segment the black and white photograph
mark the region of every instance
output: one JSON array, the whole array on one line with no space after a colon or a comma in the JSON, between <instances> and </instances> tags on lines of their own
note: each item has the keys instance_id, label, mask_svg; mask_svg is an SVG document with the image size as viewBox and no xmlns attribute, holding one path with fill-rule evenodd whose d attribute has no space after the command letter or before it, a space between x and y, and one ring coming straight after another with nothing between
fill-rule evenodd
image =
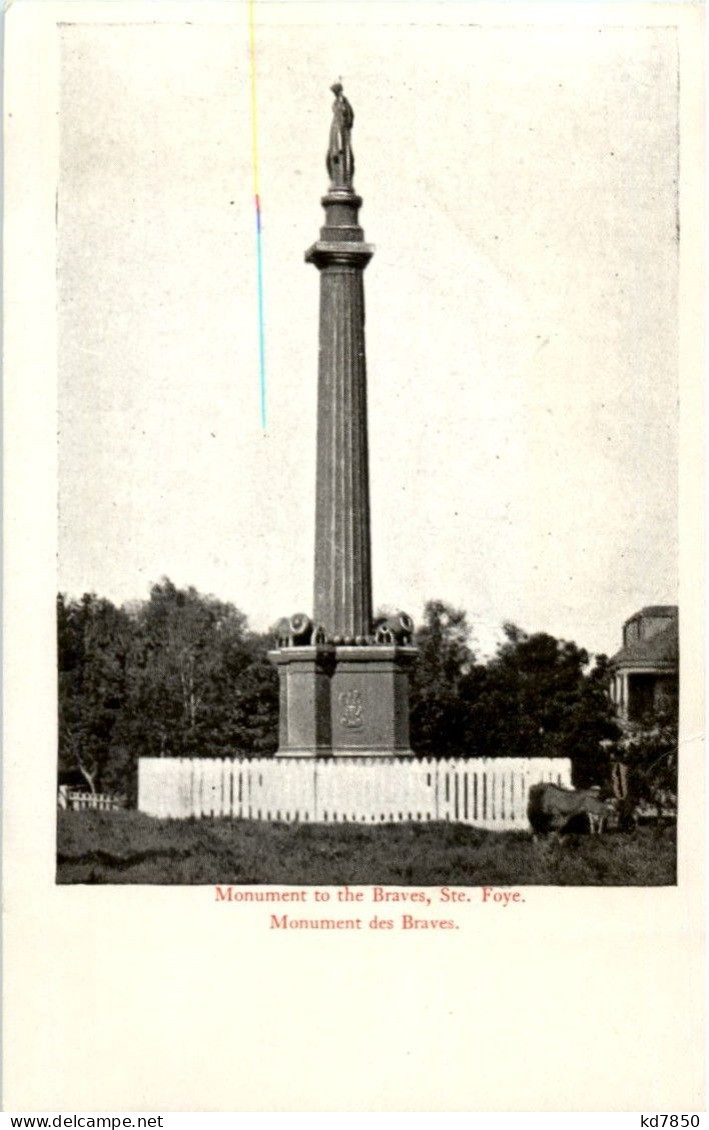
<instances>
[{"instance_id":1,"label":"black and white photograph","mask_svg":"<svg viewBox=\"0 0 709 1130\"><path fill-rule=\"evenodd\" d=\"M337 73L339 31L316 28L298 60L275 28L234 26L68 25L61 28L57 258L59 371L58 882L159 883L674 884L679 664L678 551L678 50L674 28L382 28L375 41L355 28Z\"/></svg>"},{"instance_id":2,"label":"black and white photograph","mask_svg":"<svg viewBox=\"0 0 709 1130\"><path fill-rule=\"evenodd\" d=\"M698 1110L697 1002L681 1035L661 1017L690 998L700 939L686 924L696 912L704 806L701 549L702 10L699 5L320 3L30 3L9 18L11 71L6 94L6 339L8 640L18 640L8 688L5 803L10 905L41 876L48 927L63 954L81 946L89 968L72 1007L91 1024L63 1047L44 1096L58 1110L73 1079L79 1101L125 1108L230 1110L224 1040L199 1079L165 1042L194 1030L225 979L243 985L243 1019L271 1031L279 992L295 1017L323 975L317 1011L375 1008L379 1049L412 1036L412 1058L374 1067L356 1028L346 1041L358 1081L349 1099L309 1075L292 1021L276 1026L274 1056L297 1048L269 1093L257 1091L259 1043L236 1037L243 1070L234 1109L437 1109L641 1109L641 1096ZM585 1068L589 1039L599 1048L611 1013L566 1032L564 991L544 1001L544 982L573 987L581 976L588 1000L615 1002L599 1090ZM543 1011L551 1026L527 1059L531 1028L486 1027L499 1006L513 1016L521 990L527 1018ZM17 1056L36 1066L52 1059L49 1038L20 1023ZM448 1024L461 1026L442 1076L430 1078L422 1066ZM165 1000L168 969L176 1003L155 1008L132 1046L130 1000ZM314 1059L336 1043L334 1016L307 1024ZM46 958L51 1016L61 1013L69 985ZM155 1034L154 1074L137 1095L127 1085ZM641 1025L645 1049L621 1081L611 1079ZM90 1081L77 1066L92 1039L108 1067ZM503 1041L520 1073L510 1093L501 1093ZM546 1054L560 1057L555 1096L537 1069ZM425 1036L414 1016L415 983L433 1020ZM29 1082L13 1086L18 1108L42 1088ZM122 1076L109 1048L132 1047ZM470 1078L470 1055L491 1070Z\"/></svg>"}]
</instances>

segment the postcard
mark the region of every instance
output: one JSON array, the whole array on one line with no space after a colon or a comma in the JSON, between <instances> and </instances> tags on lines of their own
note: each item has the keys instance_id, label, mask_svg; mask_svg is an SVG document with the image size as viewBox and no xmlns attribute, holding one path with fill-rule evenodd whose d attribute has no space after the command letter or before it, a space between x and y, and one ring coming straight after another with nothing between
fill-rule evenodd
<instances>
[{"instance_id":1,"label":"postcard","mask_svg":"<svg viewBox=\"0 0 709 1130\"><path fill-rule=\"evenodd\" d=\"M4 931L4 1109L15 1111L700 1111L704 1109L704 741L702 497L703 6L663 4L37 2L25 0L6 12L5 175L5 584Z\"/></svg>"}]
</instances>

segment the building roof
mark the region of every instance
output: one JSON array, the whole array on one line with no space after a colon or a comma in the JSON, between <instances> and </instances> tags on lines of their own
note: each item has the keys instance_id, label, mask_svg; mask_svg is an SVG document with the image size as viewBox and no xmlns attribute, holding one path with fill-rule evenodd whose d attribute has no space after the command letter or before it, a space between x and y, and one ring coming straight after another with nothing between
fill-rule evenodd
<instances>
[{"instance_id":1,"label":"building roof","mask_svg":"<svg viewBox=\"0 0 709 1130\"><path fill-rule=\"evenodd\" d=\"M649 638L637 641L622 649L612 657L611 662L616 665L623 666L648 666L677 667L679 658L679 644L678 619L673 617L667 626ZM650 609L644 609L643 613L650 613Z\"/></svg>"},{"instance_id":2,"label":"building roof","mask_svg":"<svg viewBox=\"0 0 709 1130\"><path fill-rule=\"evenodd\" d=\"M678 616L678 606L674 605L655 605L644 607L628 619L633 620L645 617L672 617L676 619Z\"/></svg>"}]
</instances>

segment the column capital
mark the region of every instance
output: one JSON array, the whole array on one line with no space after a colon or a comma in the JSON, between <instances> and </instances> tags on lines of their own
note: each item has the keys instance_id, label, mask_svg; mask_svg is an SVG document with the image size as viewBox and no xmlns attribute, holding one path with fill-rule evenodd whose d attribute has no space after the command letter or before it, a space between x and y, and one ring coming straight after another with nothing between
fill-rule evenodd
<instances>
[{"instance_id":1,"label":"column capital","mask_svg":"<svg viewBox=\"0 0 709 1130\"><path fill-rule=\"evenodd\" d=\"M345 266L363 270L373 256L375 249L373 245L360 242L349 242L342 240L319 240L310 247L305 253L305 262L314 264L319 270L332 266Z\"/></svg>"}]
</instances>

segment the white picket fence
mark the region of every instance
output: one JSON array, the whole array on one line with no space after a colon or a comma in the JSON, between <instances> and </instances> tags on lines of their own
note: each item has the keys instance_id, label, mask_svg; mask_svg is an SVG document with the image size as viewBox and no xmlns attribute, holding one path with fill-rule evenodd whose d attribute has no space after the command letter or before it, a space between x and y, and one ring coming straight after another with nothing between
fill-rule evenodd
<instances>
[{"instance_id":1,"label":"white picket fence","mask_svg":"<svg viewBox=\"0 0 709 1130\"><path fill-rule=\"evenodd\" d=\"M87 810L112 811L125 807L125 799L111 794L93 794L88 791L74 790L61 785L58 790L57 804L59 808L82 811Z\"/></svg>"},{"instance_id":2,"label":"white picket fence","mask_svg":"<svg viewBox=\"0 0 709 1130\"><path fill-rule=\"evenodd\" d=\"M353 822L451 821L500 830L527 828L526 806L529 786L542 781L571 786L571 764L568 759L514 758L439 761L430 759L349 758L341 760L281 759L140 758L139 765L138 810L162 818L225 817L270 821L334 823Z\"/></svg>"}]
</instances>

